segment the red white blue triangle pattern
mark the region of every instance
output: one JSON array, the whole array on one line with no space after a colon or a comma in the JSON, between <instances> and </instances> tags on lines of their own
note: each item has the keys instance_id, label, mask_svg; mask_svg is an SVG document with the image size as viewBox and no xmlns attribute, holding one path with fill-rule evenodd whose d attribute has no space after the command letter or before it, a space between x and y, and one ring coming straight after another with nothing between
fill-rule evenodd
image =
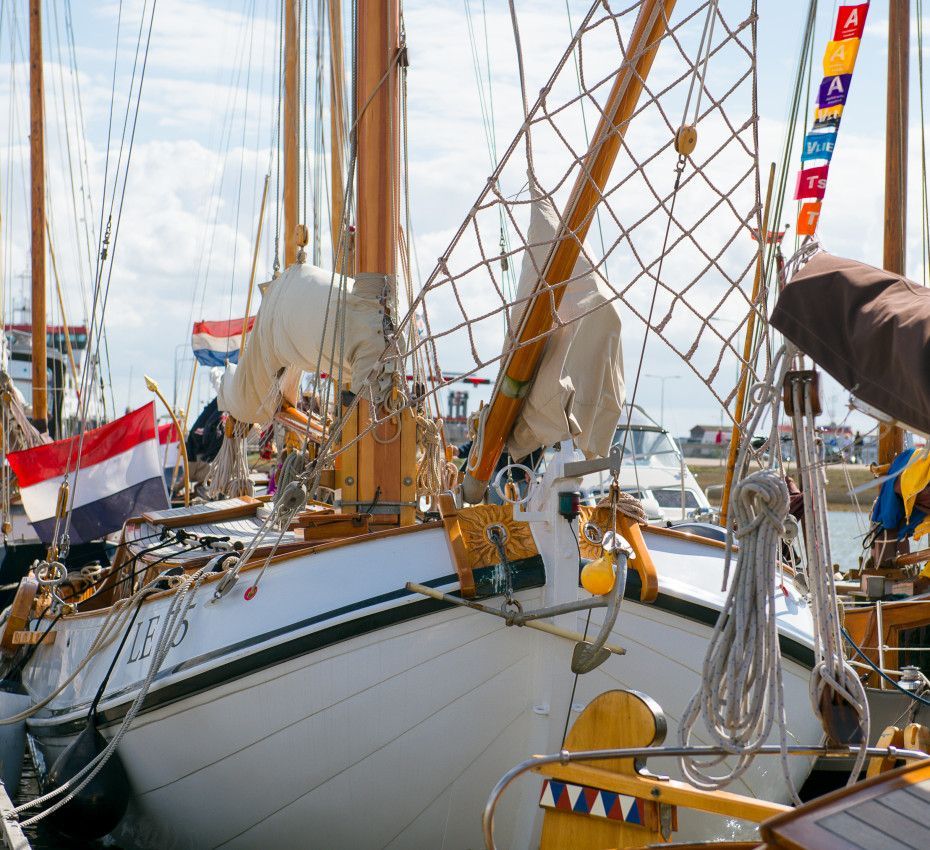
<instances>
[{"instance_id":1,"label":"red white blue triangle pattern","mask_svg":"<svg viewBox=\"0 0 930 850\"><path fill-rule=\"evenodd\" d=\"M539 806L569 812L574 812L642 825L641 803L637 798L597 789L553 780L544 780Z\"/></svg>"}]
</instances>

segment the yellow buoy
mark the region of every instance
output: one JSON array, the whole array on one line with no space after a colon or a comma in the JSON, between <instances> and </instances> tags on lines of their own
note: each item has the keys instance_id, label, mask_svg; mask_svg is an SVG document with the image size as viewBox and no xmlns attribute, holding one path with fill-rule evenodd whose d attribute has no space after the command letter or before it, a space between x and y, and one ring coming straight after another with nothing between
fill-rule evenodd
<instances>
[{"instance_id":1,"label":"yellow buoy","mask_svg":"<svg viewBox=\"0 0 930 850\"><path fill-rule=\"evenodd\" d=\"M613 553L605 553L599 558L586 565L581 571L581 583L585 590L594 595L605 595L613 589L616 578Z\"/></svg>"}]
</instances>

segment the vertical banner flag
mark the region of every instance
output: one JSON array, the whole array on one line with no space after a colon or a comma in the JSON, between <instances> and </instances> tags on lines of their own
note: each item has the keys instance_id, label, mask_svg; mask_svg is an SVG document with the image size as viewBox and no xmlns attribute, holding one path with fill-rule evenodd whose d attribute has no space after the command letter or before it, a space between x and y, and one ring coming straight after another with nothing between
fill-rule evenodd
<instances>
[{"instance_id":1,"label":"vertical banner flag","mask_svg":"<svg viewBox=\"0 0 930 850\"><path fill-rule=\"evenodd\" d=\"M22 502L30 522L43 543L52 544L60 487L67 475L70 487L70 516L69 535L72 543L88 542L120 529L127 519L150 510L160 510L169 507L156 429L154 401L101 427L86 431L82 440L77 436L9 454L7 458L19 484Z\"/></svg>"},{"instance_id":2,"label":"vertical banner flag","mask_svg":"<svg viewBox=\"0 0 930 850\"><path fill-rule=\"evenodd\" d=\"M802 236L813 235L816 231L821 210L821 203L826 191L829 166L833 156L841 118L848 94L869 7L869 2L853 5L843 5L839 7L833 38L827 44L823 59L823 78L819 86L812 128L804 138L801 156L801 168L796 183L795 200L801 202L797 220L797 233Z\"/></svg>"},{"instance_id":3,"label":"vertical banner flag","mask_svg":"<svg viewBox=\"0 0 930 850\"><path fill-rule=\"evenodd\" d=\"M244 319L237 319L226 321L201 321L194 324L192 334L192 348L197 361L202 365L210 367L223 367L228 363L237 364L239 357L239 351L243 327L246 323L247 335L254 326L255 316Z\"/></svg>"}]
</instances>

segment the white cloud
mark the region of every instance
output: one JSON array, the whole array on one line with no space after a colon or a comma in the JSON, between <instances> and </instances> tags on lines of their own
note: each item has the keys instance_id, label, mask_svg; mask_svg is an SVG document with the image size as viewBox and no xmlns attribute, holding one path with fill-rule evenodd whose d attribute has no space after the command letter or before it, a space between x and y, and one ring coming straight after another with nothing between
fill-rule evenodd
<instances>
[{"instance_id":1,"label":"white cloud","mask_svg":"<svg viewBox=\"0 0 930 850\"><path fill-rule=\"evenodd\" d=\"M119 244L116 251L108 322L114 382L120 405L125 400L130 367L137 378L147 370L168 387L173 379L175 348L188 342L190 313L200 319L199 282L203 280L204 256L212 257L203 314L212 319L242 310L257 212L257 197L274 128L275 93L272 68L278 46L274 29L277 0L238 0L229 4L202 0L159 0ZM423 274L427 275L481 189L491 169L466 20L460 0L410 0L404 9L409 45L411 175L414 233ZM881 120L872 106L885 55L879 19L872 18L860 54L860 66L839 140L822 221L822 236L830 249L877 263L881 258ZM73 9L95 220L103 200L103 177L118 3L75 3ZM760 4L760 132L764 161L780 158L783 120L804 4ZM16 81L20 119L9 138L1 136L0 180L13 175L12 200L10 238L3 248L3 268L15 276L27 268L26 210L20 187L26 156L25 66L20 55L12 72L0 73L0 115L9 115L10 83ZM46 69L49 122L49 172L58 252L72 318L81 312L75 271L80 263L67 172L57 141L61 114L57 64ZM502 153L523 119L509 13L505 3L487 3L487 42L498 154ZM562 0L520 0L517 5L531 103L568 43L569 27ZM114 115L117 145L143 0L124 1ZM694 418L716 420L714 403L695 379L687 378L665 406L681 432ZM651 345L649 372L687 374L687 368L658 345ZM668 129L652 119L635 127L639 149L662 144ZM482 75L487 76L483 4L470 0ZM259 276L271 271L274 205L267 219ZM640 329L627 320L627 367L632 370L641 342ZM643 227L636 240L657 252L662 227ZM555 143L540 137L540 158L555 171ZM644 384L640 399L650 406L658 403L658 385ZM659 59L653 80L667 79L677 64ZM592 67L606 67L616 57L606 52L585 57ZM736 20L747 3L725 0L721 7ZM639 196L616 200L632 215L642 202ZM920 235L910 238L911 267L917 269ZM720 240L726 229L708 223L703 238ZM250 41L252 62L246 123L246 61ZM579 24L587 4L571 0L573 21ZM817 44L824 43L831 22L820 21ZM702 128L701 149L713 143L713 130ZM910 199L911 222L918 222L919 197ZM9 68L9 45L2 45L0 59ZM911 138L911 161L916 166L917 138ZM688 31L692 39L700 21L693 21ZM576 143L582 135L578 125L572 127Z\"/></svg>"}]
</instances>

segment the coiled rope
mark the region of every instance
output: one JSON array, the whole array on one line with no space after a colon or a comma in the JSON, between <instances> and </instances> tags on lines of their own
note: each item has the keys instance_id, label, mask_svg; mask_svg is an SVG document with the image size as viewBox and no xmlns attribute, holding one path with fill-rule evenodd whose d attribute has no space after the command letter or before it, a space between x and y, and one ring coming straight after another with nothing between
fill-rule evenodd
<instances>
[{"instance_id":1,"label":"coiled rope","mask_svg":"<svg viewBox=\"0 0 930 850\"><path fill-rule=\"evenodd\" d=\"M446 460L442 435L443 419L433 419L418 412L416 413L417 441L422 453L417 465L417 499L427 499L431 510L435 508L435 502L441 492L454 489L457 483L458 469L454 463Z\"/></svg>"},{"instance_id":2,"label":"coiled rope","mask_svg":"<svg viewBox=\"0 0 930 850\"><path fill-rule=\"evenodd\" d=\"M743 775L777 722L784 774L793 795L797 798L787 764L787 728L775 602L781 541L796 535L796 525L786 523L789 504L787 486L779 469L775 448L769 452L769 467L746 476L751 441L743 438L737 462L737 482L732 490L736 524L728 526L723 585L728 585L735 535L739 540L739 551L725 602L712 634L703 664L701 685L687 706L679 726L679 743L689 747L696 723L701 720L715 744L737 758L725 766L727 757L704 759L683 756L679 761L684 775L697 787L714 791ZM789 360L783 347L774 358L763 381L753 386L750 399L754 407L746 433L756 433L766 412L771 414L769 445L777 447L779 396L776 388L782 384Z\"/></svg>"},{"instance_id":3,"label":"coiled rope","mask_svg":"<svg viewBox=\"0 0 930 850\"><path fill-rule=\"evenodd\" d=\"M741 776L752 763L754 752L768 740L774 720L779 719L782 745L787 746L784 725L785 714L775 601L776 575L781 543L790 533L785 524L789 506L788 490L782 475L769 468L746 476L733 487L733 500L740 550L721 617L716 624L703 665L702 686L689 703L680 726L681 744L689 745L695 721L701 717L714 743L737 756L736 764L712 776L707 769L724 763L723 757L707 761L685 758L681 762L686 778L695 786L713 791Z\"/></svg>"},{"instance_id":4,"label":"coiled rope","mask_svg":"<svg viewBox=\"0 0 930 850\"><path fill-rule=\"evenodd\" d=\"M229 497L252 495L253 486L249 476L249 471L246 440L252 428L251 423L243 423L230 418L227 423L223 441L219 451L209 468L207 479L207 491L210 497L214 499L222 495Z\"/></svg>"}]
</instances>

